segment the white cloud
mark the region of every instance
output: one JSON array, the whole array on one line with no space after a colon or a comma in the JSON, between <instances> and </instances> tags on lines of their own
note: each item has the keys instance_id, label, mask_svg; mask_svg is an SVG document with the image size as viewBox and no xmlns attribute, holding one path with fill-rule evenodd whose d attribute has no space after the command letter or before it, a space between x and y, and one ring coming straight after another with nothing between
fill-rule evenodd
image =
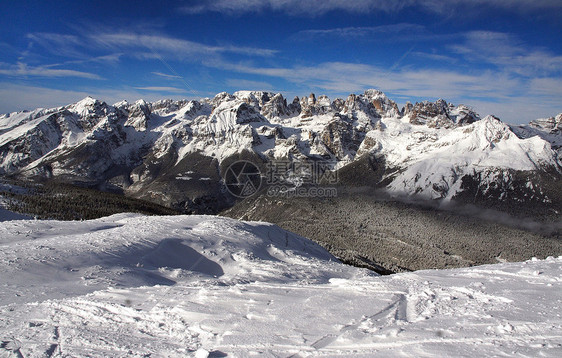
<instances>
[{"instance_id":1,"label":"white cloud","mask_svg":"<svg viewBox=\"0 0 562 358\"><path fill-rule=\"evenodd\" d=\"M546 50L539 48L533 48L521 42L511 34L487 31L473 31L465 34L465 43L449 46L452 51L464 56L469 61L475 61L492 64L502 68L502 70L512 72L524 76L541 76L558 73L562 72L562 56L555 55Z\"/></svg>"},{"instance_id":2,"label":"white cloud","mask_svg":"<svg viewBox=\"0 0 562 358\"><path fill-rule=\"evenodd\" d=\"M275 50L225 45L212 46L162 35L146 35L130 32L85 34L80 37L51 34L33 37L44 46L54 44L84 50L89 47L99 50L108 50L113 54L36 67L27 66L23 62L13 65L0 63L0 74L11 76L74 77L101 79L97 74L60 68L71 63L83 63L91 61L118 61L122 53L140 58L152 58L160 60L167 68L166 72L151 72L156 76L175 81L171 85L192 89L163 58L203 60L203 66L230 71L229 77L244 77L237 74L279 78L295 85L297 89L320 91L331 96L343 96L370 88L377 88L388 93L391 98L435 99L441 97L456 103L463 102L468 105L477 105L482 114L493 113L500 115L505 112L511 117L502 119L512 122L530 121L533 109L543 117L549 110L554 114L560 112L562 58L540 48L530 48L509 34L483 31L474 31L455 35L465 40L448 48L441 46L442 51L451 49L459 61L464 57L468 63L474 59L476 66L465 67L473 70L416 69L411 67L398 68L399 61L389 69L362 63L326 62L305 66L289 64L276 67L254 65L250 62L239 63L227 62L222 55L228 53L264 57L273 56ZM164 94L177 95L196 92L176 87L145 86L120 90L95 90L91 92L53 90L37 87L19 87L12 85L13 93L2 89L0 108L12 110L24 108L67 104L89 95L108 101L126 99L159 99ZM308 31L315 36L346 36L357 30L366 34L407 35L409 30L424 35L432 36L423 26L407 24ZM258 77L257 81L241 78L229 78L224 83L233 88L271 90L274 86ZM441 61L455 61L450 52L421 53L409 50L403 57L410 53ZM327 6L333 2L327 1L319 6ZM488 70L478 69L484 64ZM54 101L42 101L49 98Z\"/></svg>"},{"instance_id":3,"label":"white cloud","mask_svg":"<svg viewBox=\"0 0 562 358\"><path fill-rule=\"evenodd\" d=\"M426 27L418 24L400 23L396 24L367 27L350 27L326 29L314 29L301 31L297 33L296 37L332 37L355 38L359 38L384 35L384 36L393 35L404 35L413 36L414 34L427 32Z\"/></svg>"},{"instance_id":4,"label":"white cloud","mask_svg":"<svg viewBox=\"0 0 562 358\"><path fill-rule=\"evenodd\" d=\"M33 43L37 43L53 55L79 59L78 61L68 61L67 63L114 61L118 61L121 56L128 56L143 59L157 59L168 58L181 59L202 60L210 56L217 56L221 54L233 54L249 56L268 57L275 55L278 51L271 49L248 47L231 45L213 46L191 41L158 34L143 34L135 32L98 32L92 31L79 36L50 33L34 33L26 35ZM105 51L112 51L113 53L101 56L93 57L88 54L94 51Z\"/></svg>"},{"instance_id":5,"label":"white cloud","mask_svg":"<svg viewBox=\"0 0 562 358\"><path fill-rule=\"evenodd\" d=\"M210 11L227 13L232 14L252 12L260 12L269 10L278 11L282 11L294 15L302 15L306 16L315 15L321 15L329 11L339 10L353 13L366 12L372 11L376 9L382 11L397 11L416 1L403 0L397 1L375 0L353 0L355 1L341 0L307 1L295 0L217 0L215 1L206 1L200 4L183 7L182 11L192 14Z\"/></svg>"},{"instance_id":6,"label":"white cloud","mask_svg":"<svg viewBox=\"0 0 562 358\"><path fill-rule=\"evenodd\" d=\"M339 0L305 1L301 0L206 0L193 5L188 5L180 9L187 14L196 14L210 11L229 14L252 13L257 13L270 10L284 12L291 15L302 16L319 16L331 11L341 11L352 13L397 12L409 7L415 7L427 11L442 14L446 14L458 9L468 8L477 9L485 6L517 11L522 13L533 10L554 10L562 8L562 3L558 0L450 0L446 1L434 0Z\"/></svg>"},{"instance_id":7,"label":"white cloud","mask_svg":"<svg viewBox=\"0 0 562 358\"><path fill-rule=\"evenodd\" d=\"M105 63L113 64L117 63L123 55L123 53L113 53L115 54L104 55L100 56L92 57L82 60L76 60L66 61L59 65L77 64L94 63L98 63L107 64ZM51 67L54 66L60 66L58 65L51 65Z\"/></svg>"},{"instance_id":8,"label":"white cloud","mask_svg":"<svg viewBox=\"0 0 562 358\"><path fill-rule=\"evenodd\" d=\"M497 102L482 101L476 100L471 101L469 105L478 113L482 116L490 114L494 115L506 122L512 124L525 124L537 118L546 118L554 116L562 112L562 108L559 106L551 104L539 102L534 102L533 98L521 97L516 97Z\"/></svg>"},{"instance_id":9,"label":"white cloud","mask_svg":"<svg viewBox=\"0 0 562 358\"><path fill-rule=\"evenodd\" d=\"M429 53L418 51L414 51L410 53L414 56L415 56L432 60L437 61L448 62L453 63L459 61L455 58L450 56L438 54L436 53Z\"/></svg>"},{"instance_id":10,"label":"white cloud","mask_svg":"<svg viewBox=\"0 0 562 358\"><path fill-rule=\"evenodd\" d=\"M372 87L376 87L380 89L410 96L450 96L477 92L482 96L493 92L498 96L508 88L519 85L519 82L506 76L489 73L474 75L463 74L450 71L422 70L389 71L373 65L336 62L327 62L312 66L299 66L291 68L270 68L218 63L214 64L224 69L250 74L283 78L288 81L299 84L312 84L316 87L330 91L351 92L359 91Z\"/></svg>"},{"instance_id":11,"label":"white cloud","mask_svg":"<svg viewBox=\"0 0 562 358\"><path fill-rule=\"evenodd\" d=\"M174 87L170 87L152 86L149 86L145 87L135 87L135 89L146 91L160 92L177 93L184 93L189 92L188 90Z\"/></svg>"},{"instance_id":12,"label":"white cloud","mask_svg":"<svg viewBox=\"0 0 562 358\"><path fill-rule=\"evenodd\" d=\"M124 100L131 102L141 99L149 101L155 101L163 98L162 91L138 90L134 88L108 89L64 90L35 86L21 85L4 82L0 84L0 113L5 113L23 110L25 109L32 110L36 108L51 108L65 105L76 102L88 96L104 101L111 104ZM191 98L180 94L171 94L175 92L168 92L166 98L178 99Z\"/></svg>"},{"instance_id":13,"label":"white cloud","mask_svg":"<svg viewBox=\"0 0 562 358\"><path fill-rule=\"evenodd\" d=\"M536 96L540 96L545 97L545 99L557 104L561 107L560 109L562 112L562 93L561 78L535 78L530 81L530 93Z\"/></svg>"},{"instance_id":14,"label":"white cloud","mask_svg":"<svg viewBox=\"0 0 562 358\"><path fill-rule=\"evenodd\" d=\"M30 41L32 46L34 42L39 45L48 52L57 56L61 56L69 58L78 58L83 59L89 57L80 49L86 45L87 45L83 39L77 36L64 34L52 33L31 33L26 35Z\"/></svg>"},{"instance_id":15,"label":"white cloud","mask_svg":"<svg viewBox=\"0 0 562 358\"><path fill-rule=\"evenodd\" d=\"M236 88L238 90L262 90L271 91L275 87L269 83L261 81L255 81L243 79L226 79L226 85L230 87Z\"/></svg>"},{"instance_id":16,"label":"white cloud","mask_svg":"<svg viewBox=\"0 0 562 358\"><path fill-rule=\"evenodd\" d=\"M440 97L457 104L461 103L471 106L481 115L494 114L506 122L515 124L524 123L539 117L548 117L562 112L559 100L562 94L559 85L561 78L542 78L533 80L529 83L492 72L474 75L451 72L429 71L405 71L389 73L373 66L341 63L325 63L314 67L282 68L257 68L238 66L239 72L283 78L290 82L303 84L307 93L313 88L332 97L345 96L350 93L359 93L368 88L377 88L386 92L391 99L426 99L433 100ZM163 93L168 97L179 99L184 97L189 91L173 87L159 87L151 86L135 88L111 89L93 89L81 91L70 91L32 86L18 85L10 83L0 83L0 114L18 110L60 106L75 102L89 95L109 103L115 103L124 99L133 102L141 98L151 102L163 98ZM240 89L258 89L269 90L267 82L233 79L228 79L227 85Z\"/></svg>"},{"instance_id":17,"label":"white cloud","mask_svg":"<svg viewBox=\"0 0 562 358\"><path fill-rule=\"evenodd\" d=\"M447 41L456 40L462 36L462 34L456 33L441 33L439 34L429 31L427 27L423 25L407 23L399 23L395 24L363 27L350 27L323 29L310 29L297 32L292 38L294 40L314 41L328 39L332 39L353 41L360 40L365 41L388 42L392 43L401 42L430 42L437 43Z\"/></svg>"},{"instance_id":18,"label":"white cloud","mask_svg":"<svg viewBox=\"0 0 562 358\"><path fill-rule=\"evenodd\" d=\"M156 72L151 72L152 74L169 79L182 79L182 77L177 75L173 75L167 74L160 72L154 71Z\"/></svg>"},{"instance_id":19,"label":"white cloud","mask_svg":"<svg viewBox=\"0 0 562 358\"><path fill-rule=\"evenodd\" d=\"M483 115L495 113L508 123L523 123L548 113L552 115L562 111L559 103L560 91L557 86L562 78L536 80L532 81L505 73L490 70L472 73L438 70L421 70L407 69L399 71L390 71L372 65L335 62L326 62L314 66L276 67L254 67L246 65L215 62L214 66L224 69L249 74L281 78L289 82L333 96L344 96L349 93L358 93L370 88L376 88L388 93L391 98L435 99L442 98L457 104L461 103L476 107ZM525 110L517 111L512 108L524 108Z\"/></svg>"},{"instance_id":20,"label":"white cloud","mask_svg":"<svg viewBox=\"0 0 562 358\"><path fill-rule=\"evenodd\" d=\"M11 65L3 63L0 63L0 74L15 77L51 77L49 78L58 77L71 77L93 79L102 79L101 77L95 74L86 72L66 69L54 69L47 66L41 66L37 67L29 66L27 64L19 62L17 65Z\"/></svg>"},{"instance_id":21,"label":"white cloud","mask_svg":"<svg viewBox=\"0 0 562 358\"><path fill-rule=\"evenodd\" d=\"M146 53L147 48L152 54L152 56L160 56L164 55L173 57L206 56L223 53L230 53L254 56L261 56L266 57L274 55L277 51L269 49L235 46L211 46L187 40L179 39L171 37L158 35L146 35L134 33L103 33L90 36L91 42L99 46L120 50L129 49L134 49L140 52L140 56L146 56L150 57L151 53Z\"/></svg>"},{"instance_id":22,"label":"white cloud","mask_svg":"<svg viewBox=\"0 0 562 358\"><path fill-rule=\"evenodd\" d=\"M431 12L446 15L453 13L461 13L466 16L470 10L475 11L480 14L484 11L489 11L490 9L502 9L511 11L528 16L530 12L537 11L541 12L562 9L562 2L555 0L449 0L445 1L439 0L417 0L411 1L405 0L404 3L409 3Z\"/></svg>"}]
</instances>

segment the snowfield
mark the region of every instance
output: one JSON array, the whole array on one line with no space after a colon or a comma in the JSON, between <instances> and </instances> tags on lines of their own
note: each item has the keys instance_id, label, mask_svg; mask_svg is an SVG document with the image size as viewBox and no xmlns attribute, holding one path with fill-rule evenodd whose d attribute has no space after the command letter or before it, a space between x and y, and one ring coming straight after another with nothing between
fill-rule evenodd
<instances>
[{"instance_id":1,"label":"snowfield","mask_svg":"<svg viewBox=\"0 0 562 358\"><path fill-rule=\"evenodd\" d=\"M80 222L17 220L0 222L0 357L240 357L260 355L273 357L336 356L399 356L412 357L435 356L562 356L562 257L451 270L422 271L381 277L369 271L344 265L315 243L265 222L245 222L210 216L147 217L134 214L120 214L96 220Z\"/></svg>"}]
</instances>

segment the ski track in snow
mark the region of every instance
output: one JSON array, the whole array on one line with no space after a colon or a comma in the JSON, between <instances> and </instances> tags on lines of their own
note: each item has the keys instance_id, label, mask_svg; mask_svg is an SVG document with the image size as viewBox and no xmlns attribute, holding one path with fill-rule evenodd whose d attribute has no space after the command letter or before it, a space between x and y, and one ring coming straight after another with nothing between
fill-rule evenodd
<instances>
[{"instance_id":1,"label":"ski track in snow","mask_svg":"<svg viewBox=\"0 0 562 358\"><path fill-rule=\"evenodd\" d=\"M17 220L0 222L0 357L226 357L266 356L273 357L337 356L545 356L558 357L562 355L562 276L562 257L451 270L432 270L380 277L366 270L343 265L316 244L267 223L235 221L231 219L208 216L145 217L135 214L120 214L96 220L80 222Z\"/></svg>"}]
</instances>

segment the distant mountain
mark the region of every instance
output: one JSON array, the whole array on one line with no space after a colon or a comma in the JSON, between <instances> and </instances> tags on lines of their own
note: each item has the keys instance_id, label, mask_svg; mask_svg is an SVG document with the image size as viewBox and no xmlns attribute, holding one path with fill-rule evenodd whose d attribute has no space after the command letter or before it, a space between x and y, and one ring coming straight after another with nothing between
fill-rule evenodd
<instances>
[{"instance_id":1,"label":"distant mountain","mask_svg":"<svg viewBox=\"0 0 562 358\"><path fill-rule=\"evenodd\" d=\"M90 97L63 107L0 115L0 175L35 180L55 180L113 191L191 212L213 213L231 205L234 201L224 190L223 176L227 165L236 159L245 158L262 164L273 160L287 159L305 162L326 161L338 174L342 185L349 186L365 186L384 189L392 195L444 201L454 200L514 210L539 207L557 216L562 204L562 113L553 118L533 120L529 125L514 126L506 124L494 116L481 117L464 104L456 106L445 101L409 103L401 109L381 91L369 90L362 94L334 100L313 94L288 102L280 93L240 91L233 94L221 93L211 99L145 102L107 104Z\"/></svg>"}]
</instances>

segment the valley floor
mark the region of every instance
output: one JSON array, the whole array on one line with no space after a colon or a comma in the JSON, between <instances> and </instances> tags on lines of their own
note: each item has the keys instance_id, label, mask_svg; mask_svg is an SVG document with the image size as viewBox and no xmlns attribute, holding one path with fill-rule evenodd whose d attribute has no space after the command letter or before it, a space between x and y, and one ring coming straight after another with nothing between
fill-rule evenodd
<instances>
[{"instance_id":1,"label":"valley floor","mask_svg":"<svg viewBox=\"0 0 562 358\"><path fill-rule=\"evenodd\" d=\"M81 222L15 220L0 222L0 357L125 357L238 357L261 355L274 357L337 356L467 356L545 356L558 357L562 355L562 257L450 270L432 270L382 276L363 269L343 265L319 246L308 240L263 222L245 222L210 216L145 217L133 214L120 214L101 219Z\"/></svg>"}]
</instances>

